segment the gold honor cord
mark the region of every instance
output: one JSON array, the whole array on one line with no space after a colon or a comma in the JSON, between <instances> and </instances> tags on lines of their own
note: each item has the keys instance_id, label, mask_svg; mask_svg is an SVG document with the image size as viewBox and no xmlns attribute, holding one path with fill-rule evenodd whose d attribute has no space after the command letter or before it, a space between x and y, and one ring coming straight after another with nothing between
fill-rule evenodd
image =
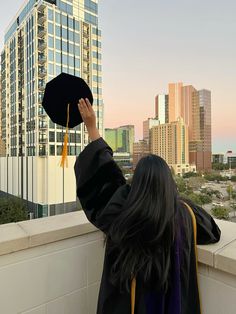
<instances>
[{"instance_id":1,"label":"gold honor cord","mask_svg":"<svg viewBox=\"0 0 236 314\"><path fill-rule=\"evenodd\" d=\"M135 308L135 303L136 287L136 278L134 277L131 282L131 314L134 314Z\"/></svg>"},{"instance_id":2,"label":"gold honor cord","mask_svg":"<svg viewBox=\"0 0 236 314\"><path fill-rule=\"evenodd\" d=\"M197 285L199 289L198 276L198 259L197 242L197 226L196 219L194 213L192 209L187 203L183 202L186 206L188 209L192 219L193 228L194 236L194 244L195 250L196 266L196 271ZM201 312L201 306L200 293L198 289L199 296L200 308L200 314Z\"/></svg>"},{"instance_id":3,"label":"gold honor cord","mask_svg":"<svg viewBox=\"0 0 236 314\"><path fill-rule=\"evenodd\" d=\"M67 111L67 115L66 132L64 138L64 140L62 154L60 166L64 168L66 162L66 167L68 167L67 149L68 137L68 133L69 117L69 113L70 105L68 102Z\"/></svg>"}]
</instances>

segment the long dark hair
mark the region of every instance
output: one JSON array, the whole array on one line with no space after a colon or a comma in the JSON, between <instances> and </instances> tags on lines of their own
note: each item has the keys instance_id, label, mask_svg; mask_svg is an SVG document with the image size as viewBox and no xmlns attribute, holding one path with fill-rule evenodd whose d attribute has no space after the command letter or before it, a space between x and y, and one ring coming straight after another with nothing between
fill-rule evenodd
<instances>
[{"instance_id":1,"label":"long dark hair","mask_svg":"<svg viewBox=\"0 0 236 314\"><path fill-rule=\"evenodd\" d=\"M174 219L177 200L177 189L170 170L167 164L161 157L150 154L140 160L135 170L128 197L123 207L122 213L112 224L110 228L107 241L109 241L110 252L114 257L110 277L113 284L120 287L121 291L130 291L130 280L132 276L137 276L147 286L152 284L152 280L155 276L155 286L159 289L167 290L168 286L171 263L171 249L174 239Z\"/></svg>"}]
</instances>

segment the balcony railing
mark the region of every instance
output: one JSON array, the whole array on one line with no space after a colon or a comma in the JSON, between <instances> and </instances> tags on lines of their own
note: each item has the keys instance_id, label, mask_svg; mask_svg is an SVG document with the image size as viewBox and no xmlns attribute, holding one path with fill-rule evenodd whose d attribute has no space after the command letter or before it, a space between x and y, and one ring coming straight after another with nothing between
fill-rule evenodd
<instances>
[{"instance_id":1,"label":"balcony railing","mask_svg":"<svg viewBox=\"0 0 236 314\"><path fill-rule=\"evenodd\" d=\"M43 27L38 27L38 37L41 38L45 36L46 32L45 28Z\"/></svg>"},{"instance_id":2,"label":"balcony railing","mask_svg":"<svg viewBox=\"0 0 236 314\"><path fill-rule=\"evenodd\" d=\"M32 313L36 310L41 313L58 313L58 309L63 307L64 313L95 314L104 256L104 235L88 222L83 212L79 211L66 214L37 219L10 224L0 226L0 234L4 235L0 240L0 278L3 288L0 297L0 313L9 313L13 314L24 313ZM211 314L235 314L236 302L236 224L223 221L217 221L222 233L222 238L219 243L203 246L198 246L199 276L199 283L202 307L202 313Z\"/></svg>"},{"instance_id":3,"label":"balcony railing","mask_svg":"<svg viewBox=\"0 0 236 314\"><path fill-rule=\"evenodd\" d=\"M38 15L38 24L41 25L46 21L46 16L47 15L40 13Z\"/></svg>"},{"instance_id":4,"label":"balcony railing","mask_svg":"<svg viewBox=\"0 0 236 314\"><path fill-rule=\"evenodd\" d=\"M38 50L40 51L44 51L46 48L46 42L42 41L39 41L38 46Z\"/></svg>"},{"instance_id":5,"label":"balcony railing","mask_svg":"<svg viewBox=\"0 0 236 314\"><path fill-rule=\"evenodd\" d=\"M45 69L40 69L39 67L38 76L41 78L45 77L47 73Z\"/></svg>"},{"instance_id":6,"label":"balcony railing","mask_svg":"<svg viewBox=\"0 0 236 314\"><path fill-rule=\"evenodd\" d=\"M48 142L47 137L40 137L39 139L39 143L42 144L46 144Z\"/></svg>"},{"instance_id":7,"label":"balcony railing","mask_svg":"<svg viewBox=\"0 0 236 314\"><path fill-rule=\"evenodd\" d=\"M45 64L46 60L47 60L45 56L39 56L38 60L39 64Z\"/></svg>"},{"instance_id":8,"label":"balcony railing","mask_svg":"<svg viewBox=\"0 0 236 314\"><path fill-rule=\"evenodd\" d=\"M42 13L43 13L46 7L46 5L42 2L41 2L38 7L38 11Z\"/></svg>"},{"instance_id":9,"label":"balcony railing","mask_svg":"<svg viewBox=\"0 0 236 314\"><path fill-rule=\"evenodd\" d=\"M41 116L46 116L47 115L46 112L43 107L40 106L38 110L38 115Z\"/></svg>"}]
</instances>

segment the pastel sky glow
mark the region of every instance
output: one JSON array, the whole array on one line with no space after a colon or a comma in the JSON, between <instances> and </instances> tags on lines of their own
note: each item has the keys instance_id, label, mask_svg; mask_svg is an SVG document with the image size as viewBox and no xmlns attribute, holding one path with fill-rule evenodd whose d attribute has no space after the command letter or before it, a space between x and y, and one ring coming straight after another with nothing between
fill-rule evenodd
<instances>
[{"instance_id":1,"label":"pastel sky glow","mask_svg":"<svg viewBox=\"0 0 236 314\"><path fill-rule=\"evenodd\" d=\"M168 83L181 81L186 85L192 85L197 89L207 88L212 91L213 152L224 152L229 149L236 151L236 57L236 20L235 16L236 8L236 0L230 0L223 1L217 0L147 0L99 0L99 21L102 32L103 56L103 92L105 107L105 127L114 127L125 124L135 124L136 139L140 139L142 135L142 121L154 115L154 98L157 93L167 92ZM14 14L23 2L22 0L5 1L1 4L0 21L0 48L3 44L3 32Z\"/></svg>"}]
</instances>

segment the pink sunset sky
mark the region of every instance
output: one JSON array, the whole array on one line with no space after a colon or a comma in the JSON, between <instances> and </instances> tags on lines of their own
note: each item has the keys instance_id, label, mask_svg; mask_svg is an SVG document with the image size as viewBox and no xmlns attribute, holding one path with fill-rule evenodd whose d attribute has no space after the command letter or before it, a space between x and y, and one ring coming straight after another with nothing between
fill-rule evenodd
<instances>
[{"instance_id":1,"label":"pink sunset sky","mask_svg":"<svg viewBox=\"0 0 236 314\"><path fill-rule=\"evenodd\" d=\"M142 121L154 115L154 96L159 93L168 93L168 83L181 81L186 85L192 85L197 89L209 89L212 93L212 114L213 152L224 152L229 149L236 151L236 60L236 43L235 39L236 29L236 1L204 0L193 1L185 0L150 0L146 1L136 0L99 0L99 24L102 31L103 96L105 107L105 127L116 127L126 124L135 124L136 139L142 138ZM22 4L24 0L12 0L2 2L0 16L0 48L3 48L3 33L9 22Z\"/></svg>"},{"instance_id":2,"label":"pink sunset sky","mask_svg":"<svg viewBox=\"0 0 236 314\"><path fill-rule=\"evenodd\" d=\"M236 51L235 35L236 31L236 2L229 0L225 2L208 0L209 1L199 0L197 2L180 0L176 1L167 0L163 1L155 0L148 1L122 0L100 0L100 25L103 36L103 92L105 108L105 127L116 127L123 124L135 124L136 139L142 138L142 121L154 115L154 98L157 93L168 93L168 83L181 81L186 85L192 85L197 89L205 88L212 91L212 116L213 152L224 152L229 149L236 151L236 63L235 59Z\"/></svg>"}]
</instances>

